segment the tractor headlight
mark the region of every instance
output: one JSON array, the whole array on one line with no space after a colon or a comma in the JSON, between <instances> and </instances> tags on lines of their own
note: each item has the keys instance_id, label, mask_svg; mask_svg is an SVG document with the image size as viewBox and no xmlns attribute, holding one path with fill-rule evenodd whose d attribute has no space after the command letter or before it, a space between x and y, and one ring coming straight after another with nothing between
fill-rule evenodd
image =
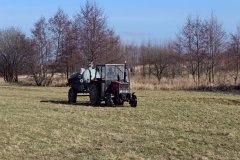
<instances>
[{"instance_id":1,"label":"tractor headlight","mask_svg":"<svg viewBox=\"0 0 240 160\"><path fill-rule=\"evenodd\" d=\"M127 84L120 84L119 93L129 93L129 85Z\"/></svg>"},{"instance_id":2,"label":"tractor headlight","mask_svg":"<svg viewBox=\"0 0 240 160\"><path fill-rule=\"evenodd\" d=\"M124 90L122 89L118 92L123 93L128 93L128 90Z\"/></svg>"}]
</instances>

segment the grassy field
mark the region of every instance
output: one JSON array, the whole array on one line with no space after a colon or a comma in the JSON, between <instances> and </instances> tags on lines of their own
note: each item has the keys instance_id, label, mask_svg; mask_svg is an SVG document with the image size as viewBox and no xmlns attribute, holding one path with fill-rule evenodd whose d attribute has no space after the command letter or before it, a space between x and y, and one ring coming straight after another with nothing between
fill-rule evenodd
<instances>
[{"instance_id":1,"label":"grassy field","mask_svg":"<svg viewBox=\"0 0 240 160\"><path fill-rule=\"evenodd\" d=\"M236 94L213 93L178 91L137 91L139 106L136 108L132 108L127 104L122 107L92 107L88 105L88 98L77 97L83 100L75 105L66 104L68 88L46 88L14 86L0 86L0 159L112 159L240 159L240 96Z\"/></svg>"}]
</instances>

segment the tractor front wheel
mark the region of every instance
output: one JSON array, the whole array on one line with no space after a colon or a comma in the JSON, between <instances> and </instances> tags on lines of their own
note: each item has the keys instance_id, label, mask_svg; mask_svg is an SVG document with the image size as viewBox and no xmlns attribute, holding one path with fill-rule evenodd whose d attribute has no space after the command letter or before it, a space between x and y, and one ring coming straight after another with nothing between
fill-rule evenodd
<instances>
[{"instance_id":1,"label":"tractor front wheel","mask_svg":"<svg viewBox=\"0 0 240 160\"><path fill-rule=\"evenodd\" d=\"M117 97L113 99L114 104L117 105L123 106L124 104L124 99L123 101L122 97Z\"/></svg>"},{"instance_id":2,"label":"tractor front wheel","mask_svg":"<svg viewBox=\"0 0 240 160\"><path fill-rule=\"evenodd\" d=\"M105 103L106 106L111 107L113 106L113 101L111 95L112 94L110 94L106 96Z\"/></svg>"},{"instance_id":3,"label":"tractor front wheel","mask_svg":"<svg viewBox=\"0 0 240 160\"><path fill-rule=\"evenodd\" d=\"M130 98L130 102L129 102L131 107L137 107L137 99L136 95L133 94L131 100Z\"/></svg>"},{"instance_id":4,"label":"tractor front wheel","mask_svg":"<svg viewBox=\"0 0 240 160\"><path fill-rule=\"evenodd\" d=\"M100 91L99 87L95 84L91 84L90 87L90 99L91 105L98 106L96 105L100 105L101 101L100 96Z\"/></svg>"},{"instance_id":5,"label":"tractor front wheel","mask_svg":"<svg viewBox=\"0 0 240 160\"><path fill-rule=\"evenodd\" d=\"M70 88L68 94L68 102L71 103L76 103L77 96L77 92L72 88Z\"/></svg>"}]
</instances>

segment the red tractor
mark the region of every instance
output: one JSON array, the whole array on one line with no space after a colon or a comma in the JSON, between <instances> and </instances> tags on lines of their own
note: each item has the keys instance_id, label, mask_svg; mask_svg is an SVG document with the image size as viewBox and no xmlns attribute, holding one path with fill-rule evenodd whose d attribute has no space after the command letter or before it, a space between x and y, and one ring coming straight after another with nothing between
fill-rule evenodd
<instances>
[{"instance_id":1,"label":"red tractor","mask_svg":"<svg viewBox=\"0 0 240 160\"><path fill-rule=\"evenodd\" d=\"M96 65L96 67L95 78L91 80L90 85L90 100L91 104L96 106L101 104L103 100L107 106L119 105L123 105L125 101L126 102L130 102L129 103L131 107L136 107L137 105L137 98L135 94L134 93L130 93L130 83L128 79L128 71L126 67L126 64L106 64L102 65Z\"/></svg>"}]
</instances>

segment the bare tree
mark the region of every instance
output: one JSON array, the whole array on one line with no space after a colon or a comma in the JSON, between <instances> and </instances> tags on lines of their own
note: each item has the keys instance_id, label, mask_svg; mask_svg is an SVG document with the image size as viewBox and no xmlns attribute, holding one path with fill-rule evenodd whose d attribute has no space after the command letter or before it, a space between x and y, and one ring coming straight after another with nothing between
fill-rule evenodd
<instances>
[{"instance_id":1,"label":"bare tree","mask_svg":"<svg viewBox=\"0 0 240 160\"><path fill-rule=\"evenodd\" d=\"M232 64L234 65L233 69L234 67L234 81L236 85L239 76L240 62L240 26L237 27L237 32L235 34L231 34L230 48L233 54L232 55Z\"/></svg>"},{"instance_id":2,"label":"bare tree","mask_svg":"<svg viewBox=\"0 0 240 160\"><path fill-rule=\"evenodd\" d=\"M69 74L74 72L78 70L86 64L84 61L85 60L83 55L79 49L78 36L80 36L76 33L78 33L76 29L73 25L71 25L69 31L68 29L66 37L65 42L66 47L64 53L66 60L64 61L66 66L67 78L69 77Z\"/></svg>"},{"instance_id":3,"label":"bare tree","mask_svg":"<svg viewBox=\"0 0 240 160\"><path fill-rule=\"evenodd\" d=\"M200 79L202 71L203 66L203 62L205 55L205 41L204 37L205 29L204 23L198 17L195 19L194 26L194 44L193 42L194 50L194 54L196 58L195 57L197 71L197 75L198 83L200 82Z\"/></svg>"},{"instance_id":4,"label":"bare tree","mask_svg":"<svg viewBox=\"0 0 240 160\"><path fill-rule=\"evenodd\" d=\"M7 82L18 82L18 76L22 71L24 68L27 61L26 56L28 52L28 49L30 42L23 33L19 30L15 28L11 28L4 30L0 30L0 74L4 79Z\"/></svg>"},{"instance_id":5,"label":"bare tree","mask_svg":"<svg viewBox=\"0 0 240 160\"><path fill-rule=\"evenodd\" d=\"M152 65L155 63L156 59L155 60L156 56L154 53L156 53L156 50L160 48L157 45L153 44L150 42L147 43L149 44L142 44L139 48L139 55L137 56L141 56L139 58L139 62L142 66L142 75L144 79L147 73L148 74L148 78L150 79L152 70Z\"/></svg>"},{"instance_id":6,"label":"bare tree","mask_svg":"<svg viewBox=\"0 0 240 160\"><path fill-rule=\"evenodd\" d=\"M216 17L212 14L210 19L206 21L206 27L205 31L206 39L206 51L208 55L208 65L209 83L214 82L215 69L216 65L216 58L219 53L223 52L225 44L226 38L226 34L221 24L220 25Z\"/></svg>"},{"instance_id":7,"label":"bare tree","mask_svg":"<svg viewBox=\"0 0 240 160\"><path fill-rule=\"evenodd\" d=\"M100 56L97 60L98 63L123 63L124 61L124 57L121 48L120 39L117 35L116 37L115 34L113 30L109 30L106 38L104 44L105 42L105 49L104 49L103 50L102 56ZM105 50L105 52L103 51Z\"/></svg>"},{"instance_id":8,"label":"bare tree","mask_svg":"<svg viewBox=\"0 0 240 160\"><path fill-rule=\"evenodd\" d=\"M52 44L51 40L49 36L50 35L48 31L48 25L44 17L41 17L39 21L35 23L34 27L35 27L32 31L33 51L31 55L31 62L32 62L30 66L31 70L31 72L37 85L40 86L44 85L45 86L50 84L55 71L55 64L54 66L55 59L54 55L52 53Z\"/></svg>"},{"instance_id":9,"label":"bare tree","mask_svg":"<svg viewBox=\"0 0 240 160\"><path fill-rule=\"evenodd\" d=\"M135 45L133 44L129 44L131 45L125 45L123 51L124 58L127 62L128 64L128 68L129 66L132 75L135 75L136 67L138 63L139 48Z\"/></svg>"},{"instance_id":10,"label":"bare tree","mask_svg":"<svg viewBox=\"0 0 240 160\"><path fill-rule=\"evenodd\" d=\"M189 17L188 16L187 21L181 33L182 45L183 43L184 50L186 53L188 57L188 61L189 67L188 65L189 70L193 77L194 81L197 81L195 80L196 70L197 70L196 65L194 59L193 43L194 39L194 26L193 21L191 17Z\"/></svg>"},{"instance_id":11,"label":"bare tree","mask_svg":"<svg viewBox=\"0 0 240 160\"><path fill-rule=\"evenodd\" d=\"M146 76L146 66L148 63L148 50L147 45L146 47L143 43L140 47L140 51L141 59L140 57L142 68L142 77L145 78Z\"/></svg>"},{"instance_id":12,"label":"bare tree","mask_svg":"<svg viewBox=\"0 0 240 160\"><path fill-rule=\"evenodd\" d=\"M168 48L163 47L155 46L152 48L151 58L152 56L151 70L151 74L155 76L158 80L159 84L163 76L164 72L167 68L169 65L169 57L170 55L167 49Z\"/></svg>"},{"instance_id":13,"label":"bare tree","mask_svg":"<svg viewBox=\"0 0 240 160\"><path fill-rule=\"evenodd\" d=\"M196 81L196 75L197 77L197 82L199 83L202 71L202 63L204 59L205 49L205 26L203 22L201 21L199 17L193 20L189 17L184 27L183 28L181 35L181 39L184 47L187 54L189 58L188 57L188 61L190 65L191 73L193 77L194 81Z\"/></svg>"},{"instance_id":14,"label":"bare tree","mask_svg":"<svg viewBox=\"0 0 240 160\"><path fill-rule=\"evenodd\" d=\"M67 47L68 43L71 43L68 38L67 36L70 36L67 34L71 34L70 31L71 23L69 19L67 13L66 15L62 9L58 9L57 13L51 18L49 20L49 28L48 28L50 32L53 46L53 53L55 57L56 61L56 69L60 72L65 72L67 75L68 78L69 71L69 67L68 60L71 54Z\"/></svg>"},{"instance_id":15,"label":"bare tree","mask_svg":"<svg viewBox=\"0 0 240 160\"><path fill-rule=\"evenodd\" d=\"M96 62L101 61L102 56L111 59L109 58L114 58L114 54L109 54L114 52L119 46L119 37L114 34L113 30L109 29L107 26L107 22L102 10L95 4L97 3L91 3L87 0L86 3L83 7L82 6L80 12L76 15L75 20L75 26L76 26L78 30L79 40L79 44L81 52L83 53L86 58L87 61L92 61ZM107 57L105 56L108 55Z\"/></svg>"},{"instance_id":16,"label":"bare tree","mask_svg":"<svg viewBox=\"0 0 240 160\"><path fill-rule=\"evenodd\" d=\"M181 36L177 35L176 39L170 44L172 46L170 46L172 50L173 53L176 53L174 54L175 56L175 66L177 71L176 71L178 75L183 76L184 61L183 54L184 54L183 50L183 46Z\"/></svg>"}]
</instances>

